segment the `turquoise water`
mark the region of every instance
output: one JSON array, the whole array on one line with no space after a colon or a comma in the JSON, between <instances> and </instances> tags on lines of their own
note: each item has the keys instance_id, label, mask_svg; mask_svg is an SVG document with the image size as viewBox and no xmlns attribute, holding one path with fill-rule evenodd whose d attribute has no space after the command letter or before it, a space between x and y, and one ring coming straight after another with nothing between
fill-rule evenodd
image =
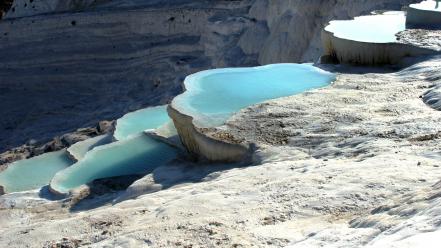
<instances>
[{"instance_id":1,"label":"turquoise water","mask_svg":"<svg viewBox=\"0 0 441 248\"><path fill-rule=\"evenodd\" d=\"M70 190L97 179L119 176L141 174L145 174L150 172L155 168L168 162L176 157L176 150L170 146L146 136L142 131L158 128L171 121L164 106L148 108L129 113L117 120L116 129L113 135L118 141L105 145L109 140L104 136L95 140L87 140L74 147L68 148L72 155L80 158L78 162L66 169L57 173L51 182L51 187L60 192L66 193Z\"/></svg>"},{"instance_id":2,"label":"turquoise water","mask_svg":"<svg viewBox=\"0 0 441 248\"><path fill-rule=\"evenodd\" d=\"M67 152L64 150L48 153L39 156L24 160L21 160L10 164L6 170L0 173L0 185L5 186L5 191L9 193L29 190L41 188L43 186L48 185L53 176L59 171L68 167L74 162L69 159Z\"/></svg>"},{"instance_id":3,"label":"turquoise water","mask_svg":"<svg viewBox=\"0 0 441 248\"><path fill-rule=\"evenodd\" d=\"M417 4L411 4L410 7L412 7L416 9L424 10L433 11L441 12L441 0L439 4L436 3L436 1L423 1Z\"/></svg>"},{"instance_id":4,"label":"turquoise water","mask_svg":"<svg viewBox=\"0 0 441 248\"><path fill-rule=\"evenodd\" d=\"M157 107L144 109L127 114L118 120L114 137L120 141L107 144L109 137L102 136L73 145L68 151L80 160L74 164L67 158L67 152L47 154L34 159L19 161L16 166L12 166L0 175L0 183L5 185L7 191L18 191L41 187L50 181L51 187L57 191L65 193L72 189L90 182L96 179L118 176L151 173L156 167L166 164L177 156L177 151L166 144L151 138L142 132L147 129L157 129L169 136L175 135L176 131L172 126L166 111L166 105ZM219 69L200 72L187 77L184 83L187 91L173 100L173 105L183 112L191 115L204 126L217 125L221 124L233 114L243 108L269 99L292 95L307 90L328 85L335 79L335 75L324 71L307 64L279 64L250 68L235 68Z\"/></svg>"},{"instance_id":5,"label":"turquoise water","mask_svg":"<svg viewBox=\"0 0 441 248\"><path fill-rule=\"evenodd\" d=\"M102 135L82 141L78 142L71 146L67 149L68 153L76 159L77 161L82 159L85 155L88 152L94 148L103 145L107 144L112 142L112 137L113 136L105 134L107 135Z\"/></svg>"},{"instance_id":6,"label":"turquoise water","mask_svg":"<svg viewBox=\"0 0 441 248\"><path fill-rule=\"evenodd\" d=\"M133 112L127 114L117 120L116 129L114 133L114 137L118 140L123 140L129 138L142 132L149 129L154 129L170 121L169 117L166 110L166 105L154 107L143 109Z\"/></svg>"},{"instance_id":7,"label":"turquoise water","mask_svg":"<svg viewBox=\"0 0 441 248\"><path fill-rule=\"evenodd\" d=\"M64 192L97 179L109 177L146 173L176 157L176 151L167 145L152 139L143 134L143 130L159 128L172 120L167 116L166 106L161 106L143 109L125 115L117 121L117 127L113 136L120 141L112 143L112 135L106 135L98 136L75 144L66 151L45 154L28 160L22 160L10 165L8 169L0 174L0 185L5 186L6 192L15 192L39 188L48 184L53 179L51 186L60 192ZM79 162L75 163L69 159L68 154L76 158Z\"/></svg>"},{"instance_id":8,"label":"turquoise water","mask_svg":"<svg viewBox=\"0 0 441 248\"><path fill-rule=\"evenodd\" d=\"M87 153L83 159L70 167L59 172L55 175L51 182L51 187L60 192L67 193L69 190L97 179L118 176L150 173L153 169L170 161L176 157L177 151L173 148L163 143L153 139L142 133L125 140L119 141L106 145L97 147Z\"/></svg>"},{"instance_id":9,"label":"turquoise water","mask_svg":"<svg viewBox=\"0 0 441 248\"><path fill-rule=\"evenodd\" d=\"M353 20L343 20L331 21L329 25L324 29L332 33L337 37L357 41L375 43L383 43L396 42L397 40L395 34L406 29L405 24L406 20L405 13L397 11L395 12L385 12L384 14L378 15L363 16L357 17Z\"/></svg>"},{"instance_id":10,"label":"turquoise water","mask_svg":"<svg viewBox=\"0 0 441 248\"><path fill-rule=\"evenodd\" d=\"M221 125L234 113L248 106L270 99L293 95L311 89L325 86L331 83L335 79L335 75L308 64L275 64L273 65L249 68L233 68L219 69L204 71L191 75L186 78L184 83L187 91L174 99L171 104L181 112L193 116L196 124L201 127L211 127Z\"/></svg>"}]
</instances>

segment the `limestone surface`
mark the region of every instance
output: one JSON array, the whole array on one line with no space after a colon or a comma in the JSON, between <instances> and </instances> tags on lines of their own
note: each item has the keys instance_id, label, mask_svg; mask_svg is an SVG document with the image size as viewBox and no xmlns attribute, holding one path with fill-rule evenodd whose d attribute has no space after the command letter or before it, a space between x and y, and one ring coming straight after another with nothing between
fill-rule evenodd
<instances>
[{"instance_id":1,"label":"limestone surface","mask_svg":"<svg viewBox=\"0 0 441 248\"><path fill-rule=\"evenodd\" d=\"M284 246L301 247L319 246L336 247L358 246L385 247L415 247L439 242L439 209L441 204L439 191L440 169L441 112L426 105L421 97L437 79L433 76L441 67L441 57L433 57L397 72L340 66L326 68L339 73L337 81L330 86L290 97L271 101L251 107L235 115L222 130L235 137L247 139L259 145L252 164L248 166L231 164L197 165L179 160L158 168L135 183L126 190L82 200L80 195L72 200L74 207L67 201L45 200L30 192L0 197L0 246L12 247L61 245L67 243L93 247L113 246L124 247L142 246L165 247L191 246L196 247L216 246L225 247L280 247Z\"/></svg>"}]
</instances>

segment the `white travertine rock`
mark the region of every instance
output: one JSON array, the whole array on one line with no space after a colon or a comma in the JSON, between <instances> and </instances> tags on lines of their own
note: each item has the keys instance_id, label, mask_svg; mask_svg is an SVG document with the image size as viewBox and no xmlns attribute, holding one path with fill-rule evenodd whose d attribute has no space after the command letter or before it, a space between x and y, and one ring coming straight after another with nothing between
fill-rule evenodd
<instances>
[{"instance_id":1,"label":"white travertine rock","mask_svg":"<svg viewBox=\"0 0 441 248\"><path fill-rule=\"evenodd\" d=\"M99 247L142 247L147 245L155 247L181 247L185 245L196 247L268 246L283 247L290 245L294 247L360 247L366 245L376 247L424 247L439 243L441 199L440 195L441 161L440 125L441 113L427 106L419 97L436 81L441 67L439 56L397 72L375 72L363 67L335 66L341 71L336 82L327 87L301 94L271 101L248 108L231 119L227 129L258 144L261 160L252 166L177 163L172 166L160 167L134 184L126 191L83 199L80 204L87 207L80 212L58 207L52 202L40 203L40 198L7 195L0 197L0 246L13 247L36 246L41 247L68 239L77 240L82 246Z\"/></svg>"},{"instance_id":2,"label":"white travertine rock","mask_svg":"<svg viewBox=\"0 0 441 248\"><path fill-rule=\"evenodd\" d=\"M363 65L373 65L396 64L400 63L405 57L414 57L426 55L433 55L439 53L439 51L407 44L395 42L383 43L373 43L357 41L336 37L333 33L323 29L321 37L324 49L324 55L330 56L336 59L338 62L343 63Z\"/></svg>"},{"instance_id":3,"label":"white travertine rock","mask_svg":"<svg viewBox=\"0 0 441 248\"><path fill-rule=\"evenodd\" d=\"M251 153L249 145L245 144L235 144L215 138L201 132L199 128L193 123L193 118L182 113L177 110L170 104L167 109L167 110L173 122L181 140L181 141L191 155L195 158L199 160L213 162L243 162L249 160Z\"/></svg>"}]
</instances>

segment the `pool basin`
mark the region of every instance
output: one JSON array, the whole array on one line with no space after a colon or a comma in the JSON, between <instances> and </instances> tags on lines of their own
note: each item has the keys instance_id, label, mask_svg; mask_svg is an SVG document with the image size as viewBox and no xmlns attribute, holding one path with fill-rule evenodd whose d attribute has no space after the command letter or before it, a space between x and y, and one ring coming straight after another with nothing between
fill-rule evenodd
<instances>
[{"instance_id":1,"label":"pool basin","mask_svg":"<svg viewBox=\"0 0 441 248\"><path fill-rule=\"evenodd\" d=\"M68 168L58 172L53 178L50 183L50 187L51 191L57 194L67 194L71 190L91 182L96 179L128 175L147 174L157 167L162 165L174 159L177 154L177 150L166 144L150 137L142 133L127 139L98 147L85 154L83 159Z\"/></svg>"},{"instance_id":2,"label":"pool basin","mask_svg":"<svg viewBox=\"0 0 441 248\"><path fill-rule=\"evenodd\" d=\"M437 51L432 50L398 42L395 35L399 32L405 30L405 12L395 11L376 15L356 17L352 20L347 20L331 21L329 25L324 28L321 35L324 50L324 54L323 58L328 58L325 60L341 63L373 66L394 65L399 64L405 57L415 57L425 55L431 55L437 53Z\"/></svg>"},{"instance_id":3,"label":"pool basin","mask_svg":"<svg viewBox=\"0 0 441 248\"><path fill-rule=\"evenodd\" d=\"M173 99L168 109L169 114L173 121L183 144L195 158L215 162L234 162L243 160L251 152L249 144L242 144L211 137L202 130L220 126L236 112L251 105L271 99L294 95L308 90L325 86L329 84L335 79L335 75L324 71L309 64L274 64L264 66L245 68L229 68L209 70L196 73L187 77L184 82L185 92Z\"/></svg>"},{"instance_id":4,"label":"pool basin","mask_svg":"<svg viewBox=\"0 0 441 248\"><path fill-rule=\"evenodd\" d=\"M54 152L47 153L29 159L21 160L11 163L8 168L0 173L0 185L3 186L5 192L10 193L38 189L46 185L48 185L53 176L59 171L68 167L74 163L74 161L70 159L66 149Z\"/></svg>"},{"instance_id":5,"label":"pool basin","mask_svg":"<svg viewBox=\"0 0 441 248\"><path fill-rule=\"evenodd\" d=\"M116 127L114 134L115 140L123 140L135 136L144 131L150 129L155 129L167 123L170 119L167 114L166 105L160 106L147 108L138 110L127 114L117 120Z\"/></svg>"}]
</instances>

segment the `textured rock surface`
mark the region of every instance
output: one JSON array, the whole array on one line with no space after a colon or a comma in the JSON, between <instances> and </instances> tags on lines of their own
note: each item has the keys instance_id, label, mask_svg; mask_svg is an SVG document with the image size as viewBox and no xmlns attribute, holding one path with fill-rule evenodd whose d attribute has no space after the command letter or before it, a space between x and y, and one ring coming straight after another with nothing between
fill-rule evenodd
<instances>
[{"instance_id":1,"label":"textured rock surface","mask_svg":"<svg viewBox=\"0 0 441 248\"><path fill-rule=\"evenodd\" d=\"M253 166L223 165L197 165L179 160L170 165L161 167L137 181L126 191L100 195L108 187L118 190L125 185L97 181L96 195L85 199L81 191L73 199L60 201L46 199L45 191L11 194L0 196L0 247L51 247L55 246L122 247L208 247L260 247L307 246L346 247L350 246L397 247L427 247L440 244L441 202L440 194L441 162L441 111L435 111L441 67L441 57L432 57L399 72L337 66L328 68L341 73L337 82L325 88L253 106L236 115L220 130L237 139L246 139L259 145ZM103 106L113 109L104 104L92 109L99 117ZM44 58L33 62L43 64L56 59L50 56L49 61ZM244 51L256 51L257 47L245 42L248 46ZM72 127L81 122L70 116ZM216 55L216 48L202 50ZM119 64L108 73L117 73ZM223 58L206 63L222 63ZM116 107L127 103L112 103ZM67 89L75 84L65 84ZM89 62L80 69L88 68ZM86 70L87 77L93 74ZM32 78L30 73L23 77ZM101 91L108 90L102 85ZM81 87L70 90L78 91Z\"/></svg>"},{"instance_id":2,"label":"textured rock surface","mask_svg":"<svg viewBox=\"0 0 441 248\"><path fill-rule=\"evenodd\" d=\"M106 134L113 133L113 122L102 121L94 128L82 128L70 133L55 137L50 142L40 143L35 140L31 140L25 144L19 147L0 153L0 171L6 169L9 163L19 160L28 158L40 155L47 152L57 151L67 147L69 147L76 143L96 136L102 134Z\"/></svg>"},{"instance_id":3,"label":"textured rock surface","mask_svg":"<svg viewBox=\"0 0 441 248\"><path fill-rule=\"evenodd\" d=\"M61 206L71 206L67 201L56 202L38 198L32 192L0 196L0 246L10 247L41 246L73 242L83 246L98 247L108 246L129 247L149 246L158 247L206 246L227 247L255 247L312 246L342 247L367 245L389 247L425 247L430 237L430 244L439 244L439 221L441 201L439 190L441 149L441 112L427 106L420 97L432 85L441 66L441 57L431 59L395 73L338 66L331 68L341 72L337 81L331 86L302 94L272 101L248 108L235 116L223 129L238 137L243 137L259 144L254 166L242 167L235 165L196 165L180 161L159 168L136 182L126 191L83 200L71 212ZM109 204L115 199L120 202L114 205Z\"/></svg>"},{"instance_id":4,"label":"textured rock surface","mask_svg":"<svg viewBox=\"0 0 441 248\"><path fill-rule=\"evenodd\" d=\"M404 0L387 1L313 0L297 0L191 1L187 0L171 1L112 0L106 1L79 0L75 1L33 0L34 4L44 5L48 3L49 9L30 17L4 20L0 22L0 99L2 103L0 111L3 117L0 121L0 151L19 145L30 139L46 140L81 127L90 126L102 119L114 119L129 111L152 105L164 104L181 91L180 83L185 76L196 71L215 67L252 65L281 62L315 61L321 53L321 47L319 31L328 20L335 18L348 18L377 9L399 9L403 5L416 1ZM27 16L23 0L16 0L15 12Z\"/></svg>"},{"instance_id":5,"label":"textured rock surface","mask_svg":"<svg viewBox=\"0 0 441 248\"><path fill-rule=\"evenodd\" d=\"M406 44L409 44L438 51L441 51L441 31L437 30L414 29L408 29L397 34L398 42Z\"/></svg>"},{"instance_id":6,"label":"textured rock surface","mask_svg":"<svg viewBox=\"0 0 441 248\"><path fill-rule=\"evenodd\" d=\"M191 157L196 160L215 162L236 162L247 161L252 152L248 144L241 144L238 142L231 142L224 138L211 136L206 128L204 129L198 127L194 124L192 116L189 116L180 112L174 108L173 104L170 104L167 110L169 115L172 120L182 143ZM202 131L206 129L206 133Z\"/></svg>"}]
</instances>

